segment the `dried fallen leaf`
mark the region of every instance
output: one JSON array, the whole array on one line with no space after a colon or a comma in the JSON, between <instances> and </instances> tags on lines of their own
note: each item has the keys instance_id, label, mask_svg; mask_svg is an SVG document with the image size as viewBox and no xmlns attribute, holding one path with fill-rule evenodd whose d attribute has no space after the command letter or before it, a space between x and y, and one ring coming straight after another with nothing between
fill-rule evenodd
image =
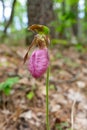
<instances>
[{"instance_id":1,"label":"dried fallen leaf","mask_svg":"<svg viewBox=\"0 0 87 130\"><path fill-rule=\"evenodd\" d=\"M30 110L26 112L25 112L20 115L20 117L22 117L26 119L31 119L32 117L32 111Z\"/></svg>"},{"instance_id":2,"label":"dried fallen leaf","mask_svg":"<svg viewBox=\"0 0 87 130\"><path fill-rule=\"evenodd\" d=\"M77 81L76 83L79 88L85 88L86 86L85 82L81 81Z\"/></svg>"}]
</instances>

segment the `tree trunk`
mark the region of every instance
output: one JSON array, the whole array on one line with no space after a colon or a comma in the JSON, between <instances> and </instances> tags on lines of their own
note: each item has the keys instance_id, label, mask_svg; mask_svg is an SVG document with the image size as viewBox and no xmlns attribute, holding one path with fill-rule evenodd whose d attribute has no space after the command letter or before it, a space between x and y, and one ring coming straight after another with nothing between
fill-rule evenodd
<instances>
[{"instance_id":1,"label":"tree trunk","mask_svg":"<svg viewBox=\"0 0 87 130\"><path fill-rule=\"evenodd\" d=\"M72 30L74 35L77 37L78 37L78 2L76 3L75 4L71 6L71 12L75 14L74 15L75 22L72 26Z\"/></svg>"},{"instance_id":2,"label":"tree trunk","mask_svg":"<svg viewBox=\"0 0 87 130\"><path fill-rule=\"evenodd\" d=\"M87 0L85 0L85 20L87 20ZM87 21L86 21L87 22Z\"/></svg>"},{"instance_id":3,"label":"tree trunk","mask_svg":"<svg viewBox=\"0 0 87 130\"><path fill-rule=\"evenodd\" d=\"M87 0L85 0L85 13L84 22L86 25L87 21ZM85 28L84 29L85 35L87 35L87 27Z\"/></svg>"},{"instance_id":4,"label":"tree trunk","mask_svg":"<svg viewBox=\"0 0 87 130\"><path fill-rule=\"evenodd\" d=\"M53 7L53 3L52 0L33 0L35 1L31 0L27 0L27 8L28 22L28 26L32 25L33 24L43 24L49 26L50 26L50 22L54 19ZM30 38L27 37L26 41L27 39L27 44L29 44Z\"/></svg>"},{"instance_id":5,"label":"tree trunk","mask_svg":"<svg viewBox=\"0 0 87 130\"><path fill-rule=\"evenodd\" d=\"M63 40L66 36L64 35L66 34L65 31L65 25L64 24L65 20L64 18L61 22L62 24L61 31L59 33L59 38L63 38ZM62 8L62 16L65 16L66 12L65 7L66 7L66 3L65 2L67 1L63 1L61 4Z\"/></svg>"}]
</instances>

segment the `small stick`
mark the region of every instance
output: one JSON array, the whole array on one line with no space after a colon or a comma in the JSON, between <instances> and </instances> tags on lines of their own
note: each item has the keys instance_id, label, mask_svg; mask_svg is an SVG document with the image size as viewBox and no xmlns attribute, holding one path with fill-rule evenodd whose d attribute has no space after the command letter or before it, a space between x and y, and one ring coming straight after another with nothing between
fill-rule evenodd
<instances>
[{"instance_id":1,"label":"small stick","mask_svg":"<svg viewBox=\"0 0 87 130\"><path fill-rule=\"evenodd\" d=\"M76 100L75 98L72 105L71 116L71 130L74 130L74 116L75 108Z\"/></svg>"}]
</instances>

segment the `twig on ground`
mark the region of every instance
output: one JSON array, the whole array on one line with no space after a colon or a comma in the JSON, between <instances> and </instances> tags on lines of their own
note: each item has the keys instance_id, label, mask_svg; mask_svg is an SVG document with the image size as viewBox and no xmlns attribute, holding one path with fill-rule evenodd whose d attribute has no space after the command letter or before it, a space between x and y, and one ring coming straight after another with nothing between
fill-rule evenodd
<instances>
[{"instance_id":1,"label":"twig on ground","mask_svg":"<svg viewBox=\"0 0 87 130\"><path fill-rule=\"evenodd\" d=\"M74 116L75 110L76 98L75 98L72 105L71 114L71 130L74 130Z\"/></svg>"}]
</instances>

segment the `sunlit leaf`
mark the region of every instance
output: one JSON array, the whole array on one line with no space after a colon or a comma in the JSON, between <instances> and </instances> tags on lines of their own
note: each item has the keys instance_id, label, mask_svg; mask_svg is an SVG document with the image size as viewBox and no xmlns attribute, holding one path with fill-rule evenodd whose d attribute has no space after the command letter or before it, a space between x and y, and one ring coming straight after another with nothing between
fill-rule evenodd
<instances>
[{"instance_id":1,"label":"sunlit leaf","mask_svg":"<svg viewBox=\"0 0 87 130\"><path fill-rule=\"evenodd\" d=\"M32 91L27 94L27 97L30 101L34 96L34 92Z\"/></svg>"},{"instance_id":2,"label":"sunlit leaf","mask_svg":"<svg viewBox=\"0 0 87 130\"><path fill-rule=\"evenodd\" d=\"M72 5L74 5L78 3L80 1L78 0L67 0L67 4Z\"/></svg>"}]
</instances>

